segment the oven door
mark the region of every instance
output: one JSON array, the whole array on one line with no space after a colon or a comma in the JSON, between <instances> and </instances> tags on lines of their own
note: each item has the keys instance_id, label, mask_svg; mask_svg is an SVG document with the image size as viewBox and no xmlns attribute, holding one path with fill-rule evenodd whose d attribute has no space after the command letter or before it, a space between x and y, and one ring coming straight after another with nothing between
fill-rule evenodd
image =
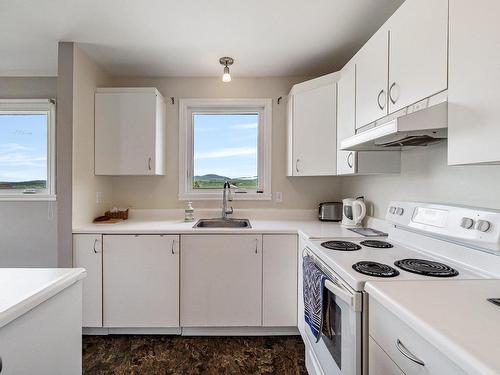
<instances>
[{"instance_id":1,"label":"oven door","mask_svg":"<svg viewBox=\"0 0 500 375\"><path fill-rule=\"evenodd\" d=\"M325 328L328 332L322 333L320 340L317 342L308 326L305 327L305 334L308 341L308 345L314 353L322 372L329 375L361 375L361 352L362 348L361 343L361 305L362 297L361 293L350 290L335 278L330 279L325 282L325 313L324 317Z\"/></svg>"}]
</instances>

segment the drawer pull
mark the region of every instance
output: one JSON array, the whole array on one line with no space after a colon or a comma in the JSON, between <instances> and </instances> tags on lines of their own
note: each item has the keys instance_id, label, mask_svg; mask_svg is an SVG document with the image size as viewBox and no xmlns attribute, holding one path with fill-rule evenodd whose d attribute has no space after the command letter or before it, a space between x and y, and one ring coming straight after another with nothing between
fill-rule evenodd
<instances>
[{"instance_id":1,"label":"drawer pull","mask_svg":"<svg viewBox=\"0 0 500 375\"><path fill-rule=\"evenodd\" d=\"M403 344L398 338L396 342L396 347L401 354L415 363L421 366L425 366L425 363L417 357L410 352Z\"/></svg>"}]
</instances>

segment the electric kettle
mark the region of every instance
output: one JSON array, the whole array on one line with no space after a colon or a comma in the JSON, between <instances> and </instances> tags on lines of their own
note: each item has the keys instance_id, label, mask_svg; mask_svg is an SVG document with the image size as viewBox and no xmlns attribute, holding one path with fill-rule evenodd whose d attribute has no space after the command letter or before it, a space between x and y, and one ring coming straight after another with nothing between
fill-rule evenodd
<instances>
[{"instance_id":1,"label":"electric kettle","mask_svg":"<svg viewBox=\"0 0 500 375\"><path fill-rule=\"evenodd\" d=\"M366 214L366 206L363 197L359 197L355 199L353 198L347 198L342 201L343 205L343 209L342 226L347 227L356 227L361 226L361 222Z\"/></svg>"}]
</instances>

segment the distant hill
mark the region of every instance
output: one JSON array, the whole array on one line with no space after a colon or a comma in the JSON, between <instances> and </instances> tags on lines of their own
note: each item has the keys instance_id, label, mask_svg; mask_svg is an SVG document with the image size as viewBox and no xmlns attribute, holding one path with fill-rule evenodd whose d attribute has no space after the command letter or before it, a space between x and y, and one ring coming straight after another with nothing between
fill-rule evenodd
<instances>
[{"instance_id":1,"label":"distant hill","mask_svg":"<svg viewBox=\"0 0 500 375\"><path fill-rule=\"evenodd\" d=\"M0 181L0 189L42 189L46 188L46 181L44 180L33 180L29 181L11 182Z\"/></svg>"},{"instance_id":2,"label":"distant hill","mask_svg":"<svg viewBox=\"0 0 500 375\"><path fill-rule=\"evenodd\" d=\"M194 176L194 179L197 181L223 181L230 180L230 178L223 176L222 176L215 174L205 174L207 175L199 176Z\"/></svg>"},{"instance_id":3,"label":"distant hill","mask_svg":"<svg viewBox=\"0 0 500 375\"><path fill-rule=\"evenodd\" d=\"M257 176L251 177L245 177L231 178L214 174L209 174L201 176L194 176L193 188L198 189L202 189L206 188L211 189L218 189L222 188L224 182L228 180L231 184L240 188L245 188L252 189L257 188L258 178Z\"/></svg>"}]
</instances>

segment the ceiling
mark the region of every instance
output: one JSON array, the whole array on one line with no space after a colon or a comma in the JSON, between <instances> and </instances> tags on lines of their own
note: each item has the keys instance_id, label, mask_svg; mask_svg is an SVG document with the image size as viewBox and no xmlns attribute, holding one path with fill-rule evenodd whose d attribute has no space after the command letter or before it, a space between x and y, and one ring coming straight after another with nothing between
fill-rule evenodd
<instances>
[{"instance_id":1,"label":"ceiling","mask_svg":"<svg viewBox=\"0 0 500 375\"><path fill-rule=\"evenodd\" d=\"M219 57L228 55L236 59L231 71L234 76L272 76L317 75L339 70L404 0L132 0L1 0L0 5L0 76L57 76L57 41L77 41L88 54L111 74L125 76L213 76L221 74L222 69L218 62Z\"/></svg>"}]
</instances>

